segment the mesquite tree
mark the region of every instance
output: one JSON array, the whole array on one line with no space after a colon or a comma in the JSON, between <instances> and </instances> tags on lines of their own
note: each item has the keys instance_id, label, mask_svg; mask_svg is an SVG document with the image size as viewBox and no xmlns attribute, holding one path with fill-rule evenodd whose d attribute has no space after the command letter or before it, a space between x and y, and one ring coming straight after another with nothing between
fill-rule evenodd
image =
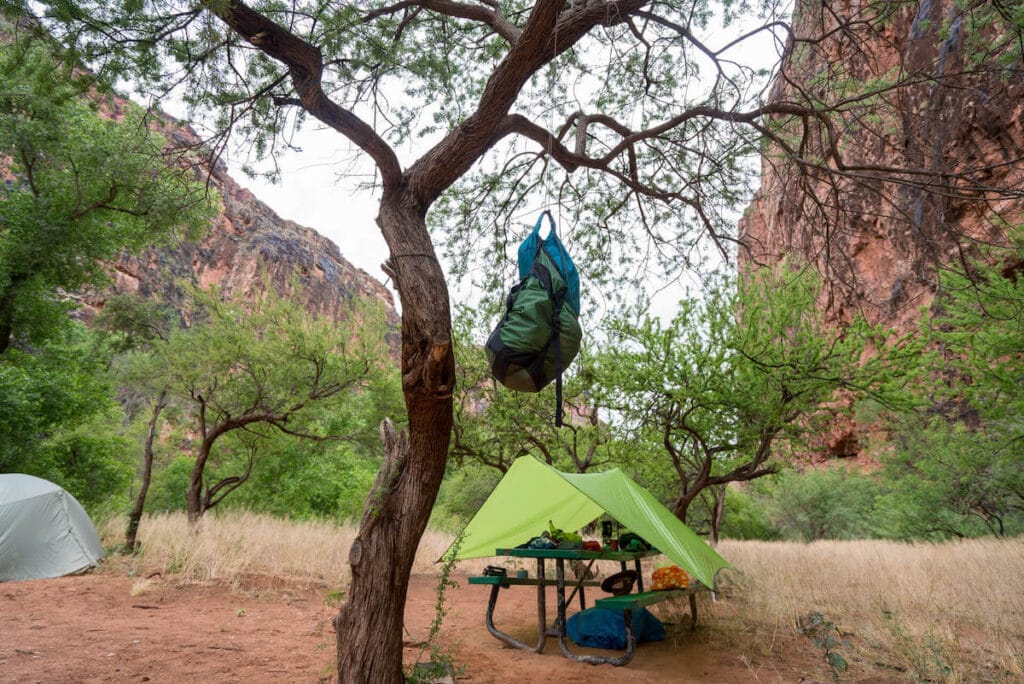
<instances>
[{"instance_id":1,"label":"mesquite tree","mask_svg":"<svg viewBox=\"0 0 1024 684\"><path fill-rule=\"evenodd\" d=\"M448 288L427 218L455 271L486 274L476 279L493 286L509 273L510 226L546 192L588 229L571 233L573 254L594 287L607 280L634 281L678 272L717 248L723 258L732 257L730 209L746 199L753 168L743 158L767 137L806 169L844 173L839 147L829 160L800 142L799 127L859 135L845 123L843 106L870 101L873 90L892 94L900 80L866 83L856 96L846 86L832 98L826 87L771 101L765 84L773 63L791 64L785 53L796 47L873 35L900 3L828 8L829 23L810 25L828 33L792 36L770 1L741 6L762 25L735 26L737 5L637 0L389 0L351 4L338 1L39 0L19 7L34 12L53 35L74 45L90 67L127 79L149 94L179 85L195 116L216 114L215 125L250 141L255 154L269 156L288 141L287 131L311 117L339 133L376 166L377 222L391 252L384 268L399 293L402 310L401 372L409 427L407 436L384 426L385 461L369 499L350 556L353 578L348 600L337 616L339 678L344 681L400 682L402 615L411 563L443 476L451 432L454 371ZM481 245L486 245L490 268L473 271ZM420 154L403 162L412 139Z\"/></svg>"},{"instance_id":2,"label":"mesquite tree","mask_svg":"<svg viewBox=\"0 0 1024 684\"><path fill-rule=\"evenodd\" d=\"M317 420L317 412L339 410L346 396L364 391L384 363L386 351L383 307L354 300L341 324L315 318L296 303L301 295L296 292L292 301L268 289L254 301L221 300L218 291L189 293L191 327L171 330L167 338L128 359L136 382L151 389L152 431L165 404L172 402L180 409L179 425L187 430L192 467L185 495L189 523L194 524L208 511L251 478L259 455L266 457L267 446L276 435L317 442L347 437ZM235 469L211 478L214 463L231 460L235 456ZM147 444L146 461L152 463L151 444Z\"/></svg>"},{"instance_id":3,"label":"mesquite tree","mask_svg":"<svg viewBox=\"0 0 1024 684\"><path fill-rule=\"evenodd\" d=\"M601 357L595 373L603 386L596 395L620 417L616 430L639 448L666 488L675 490L670 510L686 523L708 529L717 540L725 484L755 480L775 473L798 455L820 451L817 442L839 414L852 413L862 398L895 406L898 384L884 368L902 362L920 350L908 344L886 346L882 333L858 320L840 332L828 324L818 306L820 284L812 270L783 268L764 270L737 283L724 283L710 290L702 302L687 301L668 325L651 317L613 322L614 348ZM864 350L871 344L886 351L865 363ZM706 523L692 513L707 515Z\"/></svg>"}]
</instances>

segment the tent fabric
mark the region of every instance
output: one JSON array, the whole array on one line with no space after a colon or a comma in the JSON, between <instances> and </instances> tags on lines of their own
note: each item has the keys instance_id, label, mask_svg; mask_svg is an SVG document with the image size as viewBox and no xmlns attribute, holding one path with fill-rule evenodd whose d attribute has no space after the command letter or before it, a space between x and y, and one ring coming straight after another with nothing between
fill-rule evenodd
<instances>
[{"instance_id":1,"label":"tent fabric","mask_svg":"<svg viewBox=\"0 0 1024 684\"><path fill-rule=\"evenodd\" d=\"M563 530L577 530L606 513L653 545L667 557L709 587L713 587L718 569L732 567L698 536L646 490L619 469L590 474L563 473L527 455L516 460L464 530L456 559L493 556L497 548L511 548L523 543L547 528L549 521Z\"/></svg>"},{"instance_id":2,"label":"tent fabric","mask_svg":"<svg viewBox=\"0 0 1024 684\"><path fill-rule=\"evenodd\" d=\"M103 548L92 522L86 512L74 497L56 484L33 476L21 474L0 474L0 581L52 578L78 572L98 563L103 555Z\"/></svg>"}]
</instances>

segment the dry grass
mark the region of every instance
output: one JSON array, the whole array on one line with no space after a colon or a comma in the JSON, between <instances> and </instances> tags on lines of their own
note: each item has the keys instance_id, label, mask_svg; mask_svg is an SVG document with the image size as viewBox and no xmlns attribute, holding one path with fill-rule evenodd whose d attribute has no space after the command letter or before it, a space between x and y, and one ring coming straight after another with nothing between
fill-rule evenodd
<instances>
[{"instance_id":1,"label":"dry grass","mask_svg":"<svg viewBox=\"0 0 1024 684\"><path fill-rule=\"evenodd\" d=\"M765 649L773 642L792 649L794 640L816 650L808 638L796 634L796 621L816 611L837 628L832 634L842 642L835 648L851 665L848 676L883 676L920 681L1020 681L1024 676L1024 594L1018 582L1024 575L1024 541L983 539L937 544L907 544L879 541L796 543L723 542L718 550L742 572L727 573L726 591L715 630L735 646L749 645L751 659L771 655Z\"/></svg>"},{"instance_id":2,"label":"dry grass","mask_svg":"<svg viewBox=\"0 0 1024 684\"><path fill-rule=\"evenodd\" d=\"M341 587L349 584L348 553L356 534L356 527L319 521L295 521L242 511L231 511L220 515L208 513L197 531L190 531L183 512L145 516L138 532L142 550L136 560L138 574L163 573L191 581L219 581L238 585L253 575L277 577L288 581ZM429 530L423 536L414 562L413 573L434 574L440 570L437 562L452 542L452 535ZM124 517L113 517L100 525L99 532L105 547L114 548L123 543L126 521ZM457 564L455 572L473 572L480 560Z\"/></svg>"},{"instance_id":3,"label":"dry grass","mask_svg":"<svg viewBox=\"0 0 1024 684\"><path fill-rule=\"evenodd\" d=\"M145 516L138 531L142 552L136 559L139 574L163 573L191 581L222 581L237 585L252 575L271 576L300 583L322 583L329 586L348 585L347 553L355 534L355 529L316 521L297 522L246 512L232 512L221 515L207 515L197 530L191 531L183 512ZM105 546L113 547L123 542L125 518L111 518L98 529Z\"/></svg>"},{"instance_id":4,"label":"dry grass","mask_svg":"<svg viewBox=\"0 0 1024 684\"><path fill-rule=\"evenodd\" d=\"M763 666L780 673L788 661L818 664L823 679L836 675L825 664L824 653L796 631L797 620L816 611L835 626L834 637L842 642L835 648L851 665L843 680L874 678L884 681L1024 681L1024 593L1019 584L1024 575L1024 540L971 540L944 544L902 544L878 541L797 543L723 542L718 550L739 570L722 573L723 588L716 602L706 602L701 609L702 637L748 662L755 673ZM199 532L190 532L183 514L147 516L139 530L144 552L133 562L139 575L157 571L187 580L215 580L241 584L252 575L269 576L292 582L312 583L344 590L349 582L347 556L356 529L322 522L294 522L250 513L235 512L207 517ZM428 530L420 544L413 572L434 575L441 567L435 563L452 541L451 535ZM115 546L123 537L124 519L113 519L100 530L106 546ZM477 559L458 564L456 573L478 573L483 566L508 559Z\"/></svg>"}]
</instances>

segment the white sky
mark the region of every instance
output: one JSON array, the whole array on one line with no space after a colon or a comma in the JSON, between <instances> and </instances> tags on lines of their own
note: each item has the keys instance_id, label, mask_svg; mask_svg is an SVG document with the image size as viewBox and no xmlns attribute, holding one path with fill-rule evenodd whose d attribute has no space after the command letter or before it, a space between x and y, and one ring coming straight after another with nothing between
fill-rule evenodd
<instances>
[{"instance_id":1,"label":"white sky","mask_svg":"<svg viewBox=\"0 0 1024 684\"><path fill-rule=\"evenodd\" d=\"M353 171L369 173L372 167L367 160L353 170L345 139L333 130L315 129L311 126L296 137L302 151L282 153L276 157L281 171L279 183L272 183L261 178L248 178L241 169L241 160L226 159L232 177L241 185L249 189L283 218L314 229L338 245L343 257L378 280L384 281L386 277L380 267L388 255L388 249L375 221L378 211L378 198L368 189L358 187L360 178L352 176Z\"/></svg>"}]
</instances>

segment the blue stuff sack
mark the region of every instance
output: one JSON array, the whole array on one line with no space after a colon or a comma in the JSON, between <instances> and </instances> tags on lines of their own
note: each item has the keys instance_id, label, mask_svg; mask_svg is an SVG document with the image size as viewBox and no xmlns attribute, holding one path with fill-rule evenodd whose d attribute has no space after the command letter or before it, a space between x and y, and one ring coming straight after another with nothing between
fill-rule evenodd
<instances>
[{"instance_id":1,"label":"blue stuff sack","mask_svg":"<svg viewBox=\"0 0 1024 684\"><path fill-rule=\"evenodd\" d=\"M613 650L623 650L627 647L624 615L623 611L594 607L572 615L567 621L566 630L570 639L579 646ZM645 608L632 611L633 630L638 643L652 641L660 641L666 639L666 632L661 622Z\"/></svg>"},{"instance_id":2,"label":"blue stuff sack","mask_svg":"<svg viewBox=\"0 0 1024 684\"><path fill-rule=\"evenodd\" d=\"M541 248L556 266L567 287L566 302L578 318L580 314L580 280L578 270L557 235L554 220L550 212L545 210L537 220L533 230L520 246L518 252L518 263L520 280L527 278L531 271ZM545 215L549 218L550 228L548 237L541 239L540 232Z\"/></svg>"}]
</instances>

